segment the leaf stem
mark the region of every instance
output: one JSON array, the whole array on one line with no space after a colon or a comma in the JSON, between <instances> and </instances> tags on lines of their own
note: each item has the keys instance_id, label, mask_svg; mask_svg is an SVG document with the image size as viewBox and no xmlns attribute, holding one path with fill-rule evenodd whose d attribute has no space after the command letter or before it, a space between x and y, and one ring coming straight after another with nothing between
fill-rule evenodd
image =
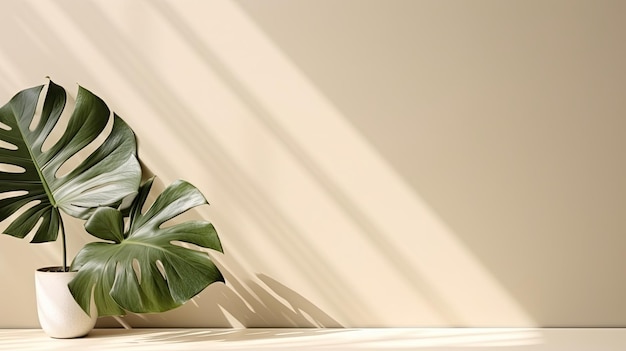
<instances>
[{"instance_id":1,"label":"leaf stem","mask_svg":"<svg viewBox=\"0 0 626 351\"><path fill-rule=\"evenodd\" d=\"M67 249L65 233L63 221L61 220L60 222L61 234L63 250L63 269L64 273L69 271L67 265Z\"/></svg>"}]
</instances>

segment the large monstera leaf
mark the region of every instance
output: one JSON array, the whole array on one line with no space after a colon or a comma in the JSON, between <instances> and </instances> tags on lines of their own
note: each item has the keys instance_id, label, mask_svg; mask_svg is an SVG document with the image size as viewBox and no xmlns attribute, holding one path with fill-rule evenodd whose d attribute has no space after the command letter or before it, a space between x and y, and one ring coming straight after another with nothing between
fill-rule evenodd
<instances>
[{"instance_id":1,"label":"large monstera leaf","mask_svg":"<svg viewBox=\"0 0 626 351\"><path fill-rule=\"evenodd\" d=\"M3 233L22 238L30 233L40 220L42 220L31 242L55 241L62 226L61 210L74 217L86 219L97 206L113 204L136 192L140 182L141 170L136 157L136 141L133 132L123 120L115 115L111 117L110 111L102 100L84 88L79 87L75 105L66 128L58 141L44 151L44 144L59 121L66 104L66 94L65 89L49 81L38 122L33 123L43 85L21 91L0 109L0 164L6 165L0 173L0 221L4 221L21 209L22 213L9 224ZM67 160L90 144L103 133L111 118L113 122L112 130L103 143L66 174L58 176L58 172Z\"/></svg>"},{"instance_id":2,"label":"large monstera leaf","mask_svg":"<svg viewBox=\"0 0 626 351\"><path fill-rule=\"evenodd\" d=\"M81 307L89 314L92 293L100 316L125 314L125 310L137 313L161 312L178 307L199 293L211 283L225 280L206 252L183 247L178 243L187 243L222 252L222 248L214 226L208 222L195 220L169 226L164 223L192 208L207 203L198 189L184 181L176 181L164 190L145 213L140 213L152 185L152 178L142 186L130 209L130 217L125 231L122 213L112 208L98 208L85 224L86 229L90 234L109 242L96 242L88 244L79 252L72 264L72 270L78 270L77 276L69 284L70 290Z\"/></svg>"}]
</instances>

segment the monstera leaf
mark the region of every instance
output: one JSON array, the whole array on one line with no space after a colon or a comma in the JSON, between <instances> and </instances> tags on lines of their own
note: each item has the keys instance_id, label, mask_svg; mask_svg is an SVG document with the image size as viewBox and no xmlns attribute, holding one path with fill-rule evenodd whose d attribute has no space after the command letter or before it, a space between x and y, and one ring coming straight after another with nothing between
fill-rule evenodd
<instances>
[{"instance_id":1,"label":"monstera leaf","mask_svg":"<svg viewBox=\"0 0 626 351\"><path fill-rule=\"evenodd\" d=\"M102 100L84 88L79 87L75 106L66 128L58 141L44 150L44 144L59 121L66 104L66 93L64 89L50 81L48 85L38 121L33 121L44 85L21 91L0 109L0 163L4 166L0 172L0 222L22 210L3 232L23 239L41 221L31 242L55 241L63 225L59 209L74 217L86 219L97 206L113 204L136 192L140 182L141 170L136 157L136 142L132 130L116 114L112 117L110 111ZM112 130L103 143L66 174L59 176L59 169L74 155L91 143L103 133L111 118L113 119Z\"/></svg>"},{"instance_id":2,"label":"monstera leaf","mask_svg":"<svg viewBox=\"0 0 626 351\"><path fill-rule=\"evenodd\" d=\"M180 306L215 281L224 281L221 273L206 253L183 247L177 243L187 243L222 252L222 248L214 227L206 221L189 221L169 226L165 222L198 205L206 204L206 200L196 187L184 181L177 181L165 189L145 213L140 213L152 185L152 178L142 186L130 209L130 216L125 231L122 213L112 208L98 208L85 224L86 229L90 234L109 242L95 242L87 244L77 255L72 265L72 270L78 270L77 276L69 284L70 290L81 307L89 314L92 293L100 316L125 314L125 310L137 313L162 312Z\"/></svg>"}]
</instances>

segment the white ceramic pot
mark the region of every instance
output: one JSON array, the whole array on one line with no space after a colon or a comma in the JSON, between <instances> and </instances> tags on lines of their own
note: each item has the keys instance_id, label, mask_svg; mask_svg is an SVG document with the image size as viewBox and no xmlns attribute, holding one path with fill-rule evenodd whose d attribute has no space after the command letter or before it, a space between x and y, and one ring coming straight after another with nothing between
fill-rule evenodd
<instances>
[{"instance_id":1,"label":"white ceramic pot","mask_svg":"<svg viewBox=\"0 0 626 351\"><path fill-rule=\"evenodd\" d=\"M39 268L35 273L36 295L39 321L42 328L47 335L53 338L73 338L82 337L88 334L94 327L97 317L97 313L94 301L91 302L91 316L86 314L74 299L68 287L68 283L73 279L77 272L70 272L54 271L55 267Z\"/></svg>"}]
</instances>

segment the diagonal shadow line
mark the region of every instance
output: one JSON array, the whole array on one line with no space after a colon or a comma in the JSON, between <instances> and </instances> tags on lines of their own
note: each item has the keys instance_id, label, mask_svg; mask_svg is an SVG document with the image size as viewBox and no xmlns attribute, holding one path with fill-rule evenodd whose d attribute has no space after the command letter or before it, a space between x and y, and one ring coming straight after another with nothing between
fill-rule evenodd
<instances>
[{"instance_id":1,"label":"diagonal shadow line","mask_svg":"<svg viewBox=\"0 0 626 351\"><path fill-rule=\"evenodd\" d=\"M315 177L317 181L353 221L366 235L367 239L381 251L397 271L401 272L410 283L416 291L426 296L428 300L449 323L455 324L464 322L459 315L451 309L435 288L428 283L421 272L410 263L394 245L384 239L384 234L369 218L362 210L358 208L346 194L314 161L292 136L281 127L263 105L241 82L236 76L221 60L198 36L185 22L175 9L165 2L155 1L150 4L160 12L164 19L170 22L171 26L177 29L181 36L187 43L206 63L210 65L223 82L234 92L272 133L305 169Z\"/></svg>"},{"instance_id":2,"label":"diagonal shadow line","mask_svg":"<svg viewBox=\"0 0 626 351\"><path fill-rule=\"evenodd\" d=\"M195 156L206 164L218 164L221 171L214 174L229 188L229 193L239 194L240 203L245 210L269 231L283 233L282 240L273 240L286 254L292 256L294 265L311 277L319 277L321 282L327 280L338 282L343 281L327 263L311 250L304 237L294 237L298 232L295 226L268 203L264 201L265 196L253 186L254 182L250 178L239 172L236 165L226 156L227 152L211 138L211 132L189 119L176 120L169 118L164 120L172 130L183 136L187 143L198 151ZM68 14L71 19L91 37L106 45L96 46L120 71L133 78L128 81L135 85L142 96L166 115L193 115L192 111L177 100L170 99L176 94L169 87L157 79L153 69L136 49L132 47L111 22L105 18L94 4L83 2L70 4L59 2L57 6ZM352 317L369 313L367 306L359 300L357 292L352 290L348 286L319 289L328 302L348 320ZM145 89L146 83L153 88L153 95ZM109 28L106 33L99 32L96 28ZM345 313L346 306L351 308L350 314ZM116 49L111 52L104 49ZM208 149L205 144L211 144Z\"/></svg>"}]
</instances>

